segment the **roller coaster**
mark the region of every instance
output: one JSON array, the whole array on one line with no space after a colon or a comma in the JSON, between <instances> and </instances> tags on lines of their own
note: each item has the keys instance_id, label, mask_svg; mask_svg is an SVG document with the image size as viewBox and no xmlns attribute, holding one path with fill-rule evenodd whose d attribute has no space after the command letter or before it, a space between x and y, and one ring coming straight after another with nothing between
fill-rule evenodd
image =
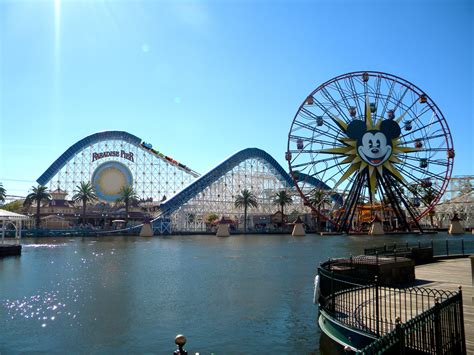
<instances>
[{"instance_id":1,"label":"roller coaster","mask_svg":"<svg viewBox=\"0 0 474 355\"><path fill-rule=\"evenodd\" d=\"M157 207L151 216L153 228L159 234L177 232L194 232L207 231L209 215L226 216L238 222L243 220L243 211L234 206L236 196L244 189L251 190L258 200L259 206L249 212L254 215L267 215L275 213L278 208L274 203L274 195L277 191L286 190L293 196L294 204L290 207L299 213L306 213L306 207L294 187L293 180L274 158L259 148L246 148L232 155L217 165L207 173L202 175L170 156L153 148L153 145L132 134L122 131L107 131L93 134L80 140L64 152L37 180L39 184L48 186L50 190L61 189L71 196L79 183L90 181L106 202L110 202L106 194L113 195L126 183L131 182L140 200L145 201L153 201ZM312 186L327 187L314 179Z\"/></svg>"}]
</instances>

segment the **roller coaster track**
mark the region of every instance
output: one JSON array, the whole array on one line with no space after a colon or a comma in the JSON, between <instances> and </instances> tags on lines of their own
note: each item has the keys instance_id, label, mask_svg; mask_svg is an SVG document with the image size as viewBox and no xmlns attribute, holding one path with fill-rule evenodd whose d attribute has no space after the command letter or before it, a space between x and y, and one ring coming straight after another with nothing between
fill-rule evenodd
<instances>
[{"instance_id":1,"label":"roller coaster track","mask_svg":"<svg viewBox=\"0 0 474 355\"><path fill-rule=\"evenodd\" d=\"M171 165L190 174L194 177L198 177L200 175L193 170L169 157L153 149L147 143L143 142L141 138L124 131L106 131L93 134L82 139L77 142L70 147L58 158L51 165L37 180L38 184L45 185L66 165L68 161L81 151L89 146L104 140L121 140L129 143L141 148L149 153Z\"/></svg>"},{"instance_id":2,"label":"roller coaster track","mask_svg":"<svg viewBox=\"0 0 474 355\"><path fill-rule=\"evenodd\" d=\"M224 175L229 172L235 167L246 160L251 159L257 159L263 161L273 174L282 182L283 186L290 187L294 186L293 180L289 175L273 157L263 150L256 148L246 148L232 155L207 173L201 177L160 205L160 211L151 222L155 230L159 223L160 227L163 222L163 217L170 215L187 202L196 196ZM318 180L305 174L300 174L300 178L304 178L313 185L325 189L330 188Z\"/></svg>"},{"instance_id":3,"label":"roller coaster track","mask_svg":"<svg viewBox=\"0 0 474 355\"><path fill-rule=\"evenodd\" d=\"M289 188L294 186L293 180L289 175L273 157L263 150L256 148L249 148L241 150L229 157L205 174L201 176L196 172L190 169L186 166L159 152L153 149L150 144L143 142L142 139L129 133L122 131L106 131L93 134L84 138L77 142L65 151L37 180L40 185L46 185L67 163L73 157L87 147L103 140L122 140L139 147L144 150L169 164L190 174L197 179L167 200L161 203L159 212L154 217L151 222L155 230L158 226L162 226L164 221L174 212L238 165L248 159L257 159L263 162L267 167L281 182L285 186ZM313 177L300 173L299 179L304 179L314 186L324 189L329 189L329 187ZM114 232L125 232L136 231L142 225L120 230Z\"/></svg>"}]
</instances>

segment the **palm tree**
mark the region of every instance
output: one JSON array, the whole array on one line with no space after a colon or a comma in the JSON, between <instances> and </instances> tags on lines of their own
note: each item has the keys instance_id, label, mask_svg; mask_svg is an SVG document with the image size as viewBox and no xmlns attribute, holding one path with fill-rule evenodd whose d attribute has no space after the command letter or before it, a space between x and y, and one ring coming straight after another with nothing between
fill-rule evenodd
<instances>
[{"instance_id":1,"label":"palm tree","mask_svg":"<svg viewBox=\"0 0 474 355\"><path fill-rule=\"evenodd\" d=\"M290 205L294 202L293 201L291 196L287 191L283 190L278 192L273 195L273 204L275 205L279 205L281 208L282 220L282 224L283 222L284 210L284 206L286 205Z\"/></svg>"},{"instance_id":2,"label":"palm tree","mask_svg":"<svg viewBox=\"0 0 474 355\"><path fill-rule=\"evenodd\" d=\"M36 228L39 228L40 224L40 205L42 201L49 201L51 200L51 196L48 192L46 186L38 185L37 187L33 186L32 187L32 192L28 195L27 196L24 202L25 207L26 206L30 206L35 200L37 204L36 209Z\"/></svg>"},{"instance_id":3,"label":"palm tree","mask_svg":"<svg viewBox=\"0 0 474 355\"><path fill-rule=\"evenodd\" d=\"M330 203L331 201L330 197L327 191L322 189L316 189L313 194L310 198L309 200L312 205L316 207L317 211L317 220L318 232L322 231L321 230L321 209L326 203Z\"/></svg>"},{"instance_id":4,"label":"palm tree","mask_svg":"<svg viewBox=\"0 0 474 355\"><path fill-rule=\"evenodd\" d=\"M0 202L4 202L6 197L6 192L5 188L4 188L2 183L0 183Z\"/></svg>"},{"instance_id":5,"label":"palm tree","mask_svg":"<svg viewBox=\"0 0 474 355\"><path fill-rule=\"evenodd\" d=\"M244 233L248 232L247 231L247 211L248 207L254 207L254 208L258 207L257 197L250 191L246 189L245 189L241 191L241 192L236 198L234 203L236 208L244 208Z\"/></svg>"},{"instance_id":6,"label":"palm tree","mask_svg":"<svg viewBox=\"0 0 474 355\"><path fill-rule=\"evenodd\" d=\"M86 220L86 208L87 202L97 199L94 188L90 182L81 182L80 185L77 185L75 190L74 191L74 196L72 197L73 201L77 202L78 201L82 201L82 223L85 224Z\"/></svg>"},{"instance_id":7,"label":"palm tree","mask_svg":"<svg viewBox=\"0 0 474 355\"><path fill-rule=\"evenodd\" d=\"M132 185L125 185L120 191L120 196L118 200L116 201L120 202L124 202L125 204L125 211L126 215L125 220L127 224L128 222L128 214L129 204L134 201L138 199L138 195L136 193Z\"/></svg>"}]
</instances>

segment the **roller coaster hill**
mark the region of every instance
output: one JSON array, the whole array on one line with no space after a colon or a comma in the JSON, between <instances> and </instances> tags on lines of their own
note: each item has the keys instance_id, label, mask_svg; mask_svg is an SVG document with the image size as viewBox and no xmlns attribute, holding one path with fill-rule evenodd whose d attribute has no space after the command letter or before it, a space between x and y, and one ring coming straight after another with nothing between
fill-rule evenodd
<instances>
[{"instance_id":1,"label":"roller coaster hill","mask_svg":"<svg viewBox=\"0 0 474 355\"><path fill-rule=\"evenodd\" d=\"M244 210L235 206L235 199L246 188L257 197L258 207L248 210L247 225L248 231L278 231L290 219L302 216L308 228L315 228L316 221L296 190L292 179L274 158L259 148L244 149L230 156L207 173L202 175L170 156L156 149L152 144L124 131L106 131L90 135L72 145L37 179L38 184L48 187L53 199L41 207L41 227L55 233L67 233L80 227L86 227L98 232L110 232L120 226L126 228L123 232L136 232L145 219L151 220L155 234L212 232L215 220L224 217L232 221L232 230L244 230ZM87 204L85 216L82 216L82 202L71 200L81 182L91 182L98 199ZM292 196L293 202L282 215L278 213L280 206L274 204L275 193L286 190ZM123 186L132 186L138 198L132 202L127 212L119 201ZM314 180L310 188L325 187ZM36 209L32 206L29 213L34 214Z\"/></svg>"}]
</instances>

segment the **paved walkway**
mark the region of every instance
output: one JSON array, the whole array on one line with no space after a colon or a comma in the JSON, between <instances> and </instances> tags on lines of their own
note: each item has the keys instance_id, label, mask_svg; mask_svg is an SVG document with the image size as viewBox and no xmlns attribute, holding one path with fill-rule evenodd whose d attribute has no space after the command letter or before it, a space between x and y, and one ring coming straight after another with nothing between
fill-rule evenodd
<instances>
[{"instance_id":1,"label":"paved walkway","mask_svg":"<svg viewBox=\"0 0 474 355\"><path fill-rule=\"evenodd\" d=\"M460 258L445 260L435 263L417 266L415 270L415 275L417 280L424 280L429 283L420 286L445 290L456 291L459 285L462 285L465 331L467 354L474 354L474 289L470 258Z\"/></svg>"}]
</instances>

